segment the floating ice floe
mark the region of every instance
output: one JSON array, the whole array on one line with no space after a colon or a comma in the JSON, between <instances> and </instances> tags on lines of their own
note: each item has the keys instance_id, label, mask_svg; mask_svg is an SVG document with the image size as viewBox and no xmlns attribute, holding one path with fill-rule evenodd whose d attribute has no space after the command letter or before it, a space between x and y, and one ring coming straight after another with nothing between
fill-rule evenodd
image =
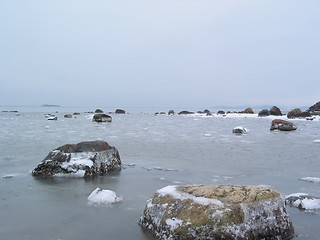
<instances>
[{"instance_id":1,"label":"floating ice floe","mask_svg":"<svg viewBox=\"0 0 320 240\"><path fill-rule=\"evenodd\" d=\"M293 206L302 210L311 211L320 209L320 198L314 197L309 195L305 193L295 193L288 195L286 198L286 202Z\"/></svg>"},{"instance_id":2,"label":"floating ice floe","mask_svg":"<svg viewBox=\"0 0 320 240\"><path fill-rule=\"evenodd\" d=\"M316 177L306 177L298 179L300 180L310 182L316 183L320 183L320 178Z\"/></svg>"},{"instance_id":3,"label":"floating ice floe","mask_svg":"<svg viewBox=\"0 0 320 240\"><path fill-rule=\"evenodd\" d=\"M88 197L88 204L91 205L107 205L109 204L121 202L123 200L122 197L118 197L114 191L108 190L101 190L100 188L96 188Z\"/></svg>"},{"instance_id":4,"label":"floating ice floe","mask_svg":"<svg viewBox=\"0 0 320 240\"><path fill-rule=\"evenodd\" d=\"M320 143L320 139L317 139L312 142L314 143Z\"/></svg>"},{"instance_id":5,"label":"floating ice floe","mask_svg":"<svg viewBox=\"0 0 320 240\"><path fill-rule=\"evenodd\" d=\"M15 177L18 175L16 174L7 174L2 177L8 179L11 178Z\"/></svg>"}]
</instances>

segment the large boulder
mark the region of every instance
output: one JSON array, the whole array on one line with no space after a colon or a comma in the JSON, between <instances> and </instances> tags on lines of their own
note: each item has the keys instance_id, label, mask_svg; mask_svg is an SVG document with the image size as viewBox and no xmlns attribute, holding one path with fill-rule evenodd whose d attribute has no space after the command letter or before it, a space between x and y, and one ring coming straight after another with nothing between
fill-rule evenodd
<instances>
[{"instance_id":1,"label":"large boulder","mask_svg":"<svg viewBox=\"0 0 320 240\"><path fill-rule=\"evenodd\" d=\"M276 106L272 106L274 107L271 107L269 111L270 113L270 115L279 116L283 115L282 114L281 110L277 107Z\"/></svg>"},{"instance_id":2,"label":"large boulder","mask_svg":"<svg viewBox=\"0 0 320 240\"><path fill-rule=\"evenodd\" d=\"M302 118L311 117L311 114L308 112L302 112L301 109L297 108L294 109L288 112L287 116L289 119L296 118Z\"/></svg>"},{"instance_id":3,"label":"large boulder","mask_svg":"<svg viewBox=\"0 0 320 240\"><path fill-rule=\"evenodd\" d=\"M240 240L267 239L288 239L293 235L294 231L292 223L286 211L284 200L279 193L269 188L254 186L222 185L184 185L182 186L168 186L162 189L158 190L148 202L139 223L145 230L150 232L160 239L194 239L198 240L217 239L236 239Z\"/></svg>"},{"instance_id":4,"label":"large boulder","mask_svg":"<svg viewBox=\"0 0 320 240\"><path fill-rule=\"evenodd\" d=\"M291 122L285 120L279 119L274 119L271 124L270 130L274 130L287 131L292 131L297 129L296 125L295 125Z\"/></svg>"},{"instance_id":5,"label":"large boulder","mask_svg":"<svg viewBox=\"0 0 320 240\"><path fill-rule=\"evenodd\" d=\"M93 121L98 122L110 122L112 121L112 117L106 114L100 113L96 113L98 114L94 114L93 119Z\"/></svg>"},{"instance_id":6,"label":"large boulder","mask_svg":"<svg viewBox=\"0 0 320 240\"><path fill-rule=\"evenodd\" d=\"M258 113L258 117L265 117L270 115L270 111L268 109L264 109L262 110Z\"/></svg>"},{"instance_id":7,"label":"large boulder","mask_svg":"<svg viewBox=\"0 0 320 240\"><path fill-rule=\"evenodd\" d=\"M320 112L320 101L316 103L310 107L309 107L308 111L311 112Z\"/></svg>"},{"instance_id":8,"label":"large boulder","mask_svg":"<svg viewBox=\"0 0 320 240\"><path fill-rule=\"evenodd\" d=\"M118 150L104 141L90 141L88 142L81 142L77 144L67 144L57 148L49 153L32 172L32 176L56 176L73 175L82 177L85 176L89 176L100 175L115 170L120 170L122 165Z\"/></svg>"}]
</instances>

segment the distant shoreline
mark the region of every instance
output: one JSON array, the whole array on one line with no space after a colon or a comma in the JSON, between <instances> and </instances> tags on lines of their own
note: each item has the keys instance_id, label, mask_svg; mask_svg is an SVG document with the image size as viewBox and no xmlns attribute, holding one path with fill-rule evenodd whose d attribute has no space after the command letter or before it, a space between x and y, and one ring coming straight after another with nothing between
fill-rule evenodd
<instances>
[{"instance_id":1,"label":"distant shoreline","mask_svg":"<svg viewBox=\"0 0 320 240\"><path fill-rule=\"evenodd\" d=\"M45 104L41 105L41 107L62 107L59 105L48 104Z\"/></svg>"}]
</instances>

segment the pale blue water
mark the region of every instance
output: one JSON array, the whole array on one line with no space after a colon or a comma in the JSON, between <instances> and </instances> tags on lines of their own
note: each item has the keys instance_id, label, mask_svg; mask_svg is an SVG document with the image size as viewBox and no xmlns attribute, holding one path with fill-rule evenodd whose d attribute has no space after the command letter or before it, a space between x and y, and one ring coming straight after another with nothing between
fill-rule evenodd
<instances>
[{"instance_id":1,"label":"pale blue water","mask_svg":"<svg viewBox=\"0 0 320 240\"><path fill-rule=\"evenodd\" d=\"M320 177L319 143L312 143L316 139L320 139L320 121L294 121L299 129L294 132L269 132L271 118L235 118L188 116L158 116L136 113L121 115L112 114L113 122L98 124L91 121L91 115L83 112L96 109L48 108L18 108L20 114L0 112L0 239L32 239L47 240L60 239L66 240L91 239L152 239L141 230L137 222L143 211L146 201L157 190L168 185L179 184L233 184L268 185L285 195L298 192L303 192L320 197L320 184L298 181L303 177ZM67 143L74 143L98 139L104 140L118 149L125 167L122 171L90 179L54 178L50 179L38 179L31 176L30 171L53 149ZM295 239L318 239L320 219L319 213L307 213L294 208L287 207L298 235ZM96 187L112 190L123 197L123 202L107 207L95 207L87 205L87 197ZM232 135L232 129L240 125L250 129L248 134L240 136ZM49 121L44 117L45 113L54 113L57 109L58 121ZM70 119L63 118L64 113L82 112L80 116ZM8 174L14 174L13 178L2 178ZM125 166L134 162L135 166Z\"/></svg>"}]
</instances>

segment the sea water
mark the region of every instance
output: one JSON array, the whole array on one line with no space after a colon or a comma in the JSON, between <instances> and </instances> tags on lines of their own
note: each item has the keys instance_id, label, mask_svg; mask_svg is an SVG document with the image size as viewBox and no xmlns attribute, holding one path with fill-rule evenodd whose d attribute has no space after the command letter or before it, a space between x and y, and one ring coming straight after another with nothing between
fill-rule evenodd
<instances>
[{"instance_id":1,"label":"sea water","mask_svg":"<svg viewBox=\"0 0 320 240\"><path fill-rule=\"evenodd\" d=\"M51 109L38 109L22 108L19 113L9 112L0 112L0 239L66 240L109 239L153 239L150 235L143 232L137 222L143 212L146 202L155 191L168 185L191 184L230 184L270 186L284 195L301 192L320 197L320 184L297 180L304 177L320 177L320 144L315 140L320 139L320 121L292 120L298 127L297 131L287 132L270 131L271 117L260 118L255 115L219 115L207 116L198 114L185 116L179 115L168 116L141 113L123 114L111 114L113 119L111 123L92 123L92 113L81 113L71 118L63 118L64 114L73 112L63 108L57 113ZM92 178L35 178L30 173L49 152L64 144L102 139L118 149L124 166L123 170ZM288 211L295 227L296 239L319 239L320 212L307 212L288 206ZM117 203L102 206L88 205L88 196L97 188L114 191L123 200ZM245 135L234 135L231 130L237 126L242 126L249 130ZM49 122L45 116L46 112L55 114L59 120Z\"/></svg>"}]
</instances>

